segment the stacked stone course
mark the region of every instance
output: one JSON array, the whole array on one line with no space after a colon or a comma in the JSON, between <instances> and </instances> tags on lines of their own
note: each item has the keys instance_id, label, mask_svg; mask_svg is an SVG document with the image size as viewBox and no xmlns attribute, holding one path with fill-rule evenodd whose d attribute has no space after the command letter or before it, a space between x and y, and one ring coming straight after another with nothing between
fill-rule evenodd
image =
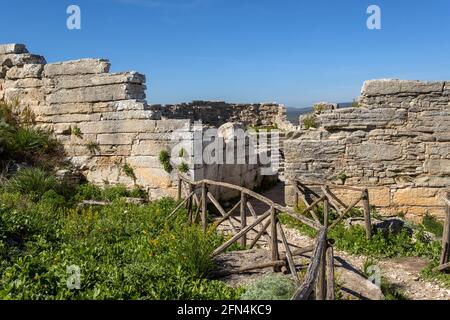
<instances>
[{"instance_id":1,"label":"stacked stone course","mask_svg":"<svg viewBox=\"0 0 450 320\"><path fill-rule=\"evenodd\" d=\"M58 140L62 142L68 159L85 175L88 181L97 184L123 184L131 188L136 184L145 188L152 199L167 195L176 196L176 170L170 173L165 171L158 158L161 150L170 150L177 141L172 139L175 131L182 136L183 143L189 146L194 143L193 129L190 117L161 118L161 109L149 107L146 101L146 79L144 75L134 72L110 73L110 64L108 60L100 59L85 59L47 64L45 58L29 53L24 45L18 44L0 45L0 98L8 101L19 100L21 107L28 107L35 115L36 125L53 131ZM200 178L221 179L252 188L262 181L258 177L258 167L242 165L218 166L209 165L195 166L191 155L186 159L192 178ZM136 177L136 181L124 172L125 163L132 168Z\"/></svg>"},{"instance_id":2,"label":"stacked stone course","mask_svg":"<svg viewBox=\"0 0 450 320\"><path fill-rule=\"evenodd\" d=\"M345 185L370 186L371 203L381 208L383 212L391 214L404 213L411 219L419 220L426 212L441 217L444 212L440 195L449 189L450 183L450 82L428 82L393 80L373 80L365 82L359 101L359 107L346 109L325 111L317 116L321 125L317 130L304 130L290 134L285 142L286 170L286 178L291 181L297 178L319 182L343 183L338 177L345 175ZM292 204L293 194L292 185L287 185L286 190L287 201ZM347 197L354 196L348 193Z\"/></svg>"}]
</instances>

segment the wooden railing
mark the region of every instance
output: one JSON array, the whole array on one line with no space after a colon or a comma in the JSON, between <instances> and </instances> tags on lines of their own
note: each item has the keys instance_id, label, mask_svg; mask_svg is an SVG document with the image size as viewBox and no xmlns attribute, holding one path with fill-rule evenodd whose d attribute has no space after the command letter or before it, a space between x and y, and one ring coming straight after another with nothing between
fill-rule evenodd
<instances>
[{"instance_id":1,"label":"wooden railing","mask_svg":"<svg viewBox=\"0 0 450 320\"><path fill-rule=\"evenodd\" d=\"M369 193L367 188L362 188L329 184L323 184L319 185L312 183L308 183L298 180L294 180L293 185L295 193L295 206L298 208L301 199L306 207L301 214L310 213L316 223L321 223L326 227L331 229L339 223L361 202L364 216L366 235L369 240L372 235L372 230L369 197ZM344 203L333 191L339 189L356 192L356 197L349 205ZM322 204L323 208L323 222L320 221L314 210ZM330 209L335 210L339 217L330 224ZM320 189L320 191L315 191L312 189Z\"/></svg>"},{"instance_id":2,"label":"wooden railing","mask_svg":"<svg viewBox=\"0 0 450 320\"><path fill-rule=\"evenodd\" d=\"M441 271L446 271L450 270L450 203L449 194L447 194L443 199L445 206L446 209L445 220L442 239L442 251L440 261L440 266L437 268Z\"/></svg>"},{"instance_id":3,"label":"wooden railing","mask_svg":"<svg viewBox=\"0 0 450 320\"><path fill-rule=\"evenodd\" d=\"M281 271L284 266L291 274L299 288L292 299L303 300L310 299L313 291L315 294L315 298L320 300L329 299L334 299L334 258L332 240L327 239L327 230L328 226L298 214L291 208L280 205L257 193L242 187L227 183L209 180L193 181L183 175L179 175L178 184L178 196L179 204L169 216L171 217L184 206L187 208L189 223L197 223L199 219L205 232L208 227L208 215L207 206L208 202L214 205L222 217L213 223L213 229L228 220L233 234L231 238L214 250L213 257L221 254L233 244L238 242L244 248L253 248L263 235L268 237L270 245L270 262L246 266L220 274L225 275L272 267L275 272ZM281 213L285 214L298 221L316 230L318 234L314 246L303 248L288 242L282 225L279 219ZM231 189L240 192L240 197L236 204L227 212L223 207L208 190L212 186ZM300 280L294 260L294 256L302 256L312 251L311 262L308 267L306 277L302 283ZM268 210L261 214L257 214L250 200L254 199L267 205ZM249 243L248 234L253 230L257 235ZM280 254L279 247L280 242L284 246L285 254ZM253 218L252 222L248 223L247 209ZM183 194L187 195L183 201ZM239 214L235 211L239 210Z\"/></svg>"}]
</instances>

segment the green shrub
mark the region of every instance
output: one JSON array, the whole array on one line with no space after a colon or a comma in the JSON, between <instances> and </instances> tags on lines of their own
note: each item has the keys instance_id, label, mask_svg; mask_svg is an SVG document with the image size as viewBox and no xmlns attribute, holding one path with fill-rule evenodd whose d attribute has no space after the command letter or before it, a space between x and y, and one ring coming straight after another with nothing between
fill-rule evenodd
<instances>
[{"instance_id":1,"label":"green shrub","mask_svg":"<svg viewBox=\"0 0 450 320\"><path fill-rule=\"evenodd\" d=\"M274 273L266 275L261 279L249 285L245 288L245 292L241 296L241 300L290 300L295 293L296 287L294 281L281 274L272 274Z\"/></svg>"},{"instance_id":2,"label":"green shrub","mask_svg":"<svg viewBox=\"0 0 450 320\"><path fill-rule=\"evenodd\" d=\"M45 198L35 204L20 195L0 193L0 299L181 299L186 300L225 299L237 299L243 290L230 288L224 282L207 280L203 277L213 266L210 251L224 240L220 236L212 232L205 234L196 226L189 227L185 225L187 214L186 210L182 210L171 219L166 219L176 205L175 201L167 198L144 206L131 205L117 200L113 205L94 210L89 208L79 211L75 209L60 208L50 205ZM81 274L81 290L69 290L66 285L68 275L65 269L71 265L80 266Z\"/></svg>"},{"instance_id":3,"label":"green shrub","mask_svg":"<svg viewBox=\"0 0 450 320\"><path fill-rule=\"evenodd\" d=\"M102 198L103 200L114 201L124 197L128 197L128 193L127 188L123 185L118 185L114 186L110 186L106 187L102 191Z\"/></svg>"},{"instance_id":4,"label":"green shrub","mask_svg":"<svg viewBox=\"0 0 450 320\"><path fill-rule=\"evenodd\" d=\"M89 151L90 152L94 154L95 154L95 153L100 151L100 147L99 147L98 143L94 142L88 142L90 143L86 144L86 147Z\"/></svg>"},{"instance_id":5,"label":"green shrub","mask_svg":"<svg viewBox=\"0 0 450 320\"><path fill-rule=\"evenodd\" d=\"M38 168L27 168L19 170L8 182L7 185L7 190L11 192L16 192L28 196L35 201L39 200L47 191L52 190L57 186L56 180L54 176Z\"/></svg>"},{"instance_id":6,"label":"green shrub","mask_svg":"<svg viewBox=\"0 0 450 320\"><path fill-rule=\"evenodd\" d=\"M428 214L426 214L423 219L422 224L424 226L425 230L434 234L439 237L442 237L443 233L443 224L436 219L435 217Z\"/></svg>"},{"instance_id":7,"label":"green shrub","mask_svg":"<svg viewBox=\"0 0 450 320\"><path fill-rule=\"evenodd\" d=\"M76 189L76 193L74 197L75 201L81 202L85 200L94 200L98 201L103 200L103 194L102 189L98 186L91 184L80 184Z\"/></svg>"},{"instance_id":8,"label":"green shrub","mask_svg":"<svg viewBox=\"0 0 450 320\"><path fill-rule=\"evenodd\" d=\"M189 170L189 165L184 162L183 162L178 166L178 170L182 173L187 173Z\"/></svg>"},{"instance_id":9,"label":"green shrub","mask_svg":"<svg viewBox=\"0 0 450 320\"><path fill-rule=\"evenodd\" d=\"M136 181L137 178L135 174L134 170L128 163L124 164L123 168L122 168L126 176L127 176L135 181Z\"/></svg>"},{"instance_id":10,"label":"green shrub","mask_svg":"<svg viewBox=\"0 0 450 320\"><path fill-rule=\"evenodd\" d=\"M380 231L376 232L371 239L367 239L365 231L363 227L357 226L346 228L343 223L340 223L329 231L329 238L334 239L336 248L340 249L352 254L360 255L364 255L375 258L388 258L404 256L419 256L434 259L438 258L440 254L440 245L438 241L430 242L414 241L407 231L405 230L398 234L394 235L385 235ZM312 237L316 237L316 231L306 225L299 223L291 217L282 215L281 220L283 223L298 230L302 233Z\"/></svg>"},{"instance_id":11,"label":"green shrub","mask_svg":"<svg viewBox=\"0 0 450 320\"><path fill-rule=\"evenodd\" d=\"M75 137L82 138L82 133L81 129L77 126L73 126L75 127L71 128L71 134L75 136Z\"/></svg>"},{"instance_id":12,"label":"green shrub","mask_svg":"<svg viewBox=\"0 0 450 320\"><path fill-rule=\"evenodd\" d=\"M173 171L173 167L170 162L171 156L170 158L170 153L166 150L162 150L159 155L159 161L162 166L167 173L171 173Z\"/></svg>"},{"instance_id":13,"label":"green shrub","mask_svg":"<svg viewBox=\"0 0 450 320\"><path fill-rule=\"evenodd\" d=\"M303 120L303 125L305 129L318 128L318 124L314 115L307 115Z\"/></svg>"}]
</instances>

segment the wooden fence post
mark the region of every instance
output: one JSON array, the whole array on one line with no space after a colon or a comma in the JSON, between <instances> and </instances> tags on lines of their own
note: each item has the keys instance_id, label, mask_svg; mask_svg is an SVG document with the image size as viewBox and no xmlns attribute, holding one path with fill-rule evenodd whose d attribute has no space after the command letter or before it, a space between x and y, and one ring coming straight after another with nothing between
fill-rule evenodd
<instances>
[{"instance_id":1,"label":"wooden fence post","mask_svg":"<svg viewBox=\"0 0 450 320\"><path fill-rule=\"evenodd\" d=\"M205 183L203 183L202 186L201 205L201 215L203 231L206 232L207 226L207 188Z\"/></svg>"},{"instance_id":2,"label":"wooden fence post","mask_svg":"<svg viewBox=\"0 0 450 320\"><path fill-rule=\"evenodd\" d=\"M315 294L316 300L325 300L326 296L326 250L326 245L325 243L325 247L322 253L320 259L320 264L317 277Z\"/></svg>"},{"instance_id":3,"label":"wooden fence post","mask_svg":"<svg viewBox=\"0 0 450 320\"><path fill-rule=\"evenodd\" d=\"M178 181L178 187L177 200L179 201L181 200L182 192L182 180L179 176Z\"/></svg>"},{"instance_id":4,"label":"wooden fence post","mask_svg":"<svg viewBox=\"0 0 450 320\"><path fill-rule=\"evenodd\" d=\"M241 229L239 230L243 230L246 226L247 224L246 217L246 194L243 192L241 192L240 209ZM248 235L244 234L240 241L241 246L243 249L246 248L247 244L247 236Z\"/></svg>"},{"instance_id":5,"label":"wooden fence post","mask_svg":"<svg viewBox=\"0 0 450 320\"><path fill-rule=\"evenodd\" d=\"M362 196L363 206L364 216L365 222L365 226L367 239L371 239L372 233L371 216L370 212L369 193L367 187L363 192L363 198Z\"/></svg>"},{"instance_id":6,"label":"wooden fence post","mask_svg":"<svg viewBox=\"0 0 450 320\"><path fill-rule=\"evenodd\" d=\"M193 222L193 196L191 195L188 200L186 204L188 213L188 219L190 224L194 223ZM188 188L189 194L193 194L192 193L194 189L191 183L190 185L190 182Z\"/></svg>"},{"instance_id":7,"label":"wooden fence post","mask_svg":"<svg viewBox=\"0 0 450 320\"><path fill-rule=\"evenodd\" d=\"M278 261L279 259L278 241L277 230L277 224L278 220L277 215L275 208L271 207L270 211L271 215L270 214L271 228L271 245L272 261ZM282 269L279 267L274 267L274 272L278 272Z\"/></svg>"},{"instance_id":8,"label":"wooden fence post","mask_svg":"<svg viewBox=\"0 0 450 320\"><path fill-rule=\"evenodd\" d=\"M327 251L326 264L326 272L327 278L326 282L327 286L326 291L326 300L335 300L335 289L334 268L334 250L333 246L329 243Z\"/></svg>"},{"instance_id":9,"label":"wooden fence post","mask_svg":"<svg viewBox=\"0 0 450 320\"><path fill-rule=\"evenodd\" d=\"M440 262L440 265L443 265L449 263L450 257L450 207L448 203L446 203L446 215L443 232L442 241L442 250Z\"/></svg>"},{"instance_id":10,"label":"wooden fence post","mask_svg":"<svg viewBox=\"0 0 450 320\"><path fill-rule=\"evenodd\" d=\"M329 224L329 208L330 210L329 201L327 198L325 198L323 204L323 226L326 228L328 228Z\"/></svg>"}]
</instances>

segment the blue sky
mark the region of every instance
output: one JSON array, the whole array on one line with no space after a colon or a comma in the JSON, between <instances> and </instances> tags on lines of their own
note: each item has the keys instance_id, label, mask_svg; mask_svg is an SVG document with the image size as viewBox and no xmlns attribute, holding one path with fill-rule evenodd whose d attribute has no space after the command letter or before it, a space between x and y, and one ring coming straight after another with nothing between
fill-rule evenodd
<instances>
[{"instance_id":1,"label":"blue sky","mask_svg":"<svg viewBox=\"0 0 450 320\"><path fill-rule=\"evenodd\" d=\"M24 0L4 3L0 15L0 43L20 42L26 44L31 52L44 55L49 62L88 57L103 57L111 59L113 72L135 70L148 75L148 102L153 103L173 103L197 99L222 100L233 102L260 102L275 101L293 107L305 107L319 101L341 102L350 101L358 95L365 79L390 78L433 80L450 80L450 0L421 1L417 0L347 0L343 1L327 0L74 0L42 0L38 1ZM80 5L82 12L82 29L69 31L66 27L66 7L71 4ZM382 12L382 30L370 30L366 29L367 7L371 4L380 5Z\"/></svg>"}]
</instances>

